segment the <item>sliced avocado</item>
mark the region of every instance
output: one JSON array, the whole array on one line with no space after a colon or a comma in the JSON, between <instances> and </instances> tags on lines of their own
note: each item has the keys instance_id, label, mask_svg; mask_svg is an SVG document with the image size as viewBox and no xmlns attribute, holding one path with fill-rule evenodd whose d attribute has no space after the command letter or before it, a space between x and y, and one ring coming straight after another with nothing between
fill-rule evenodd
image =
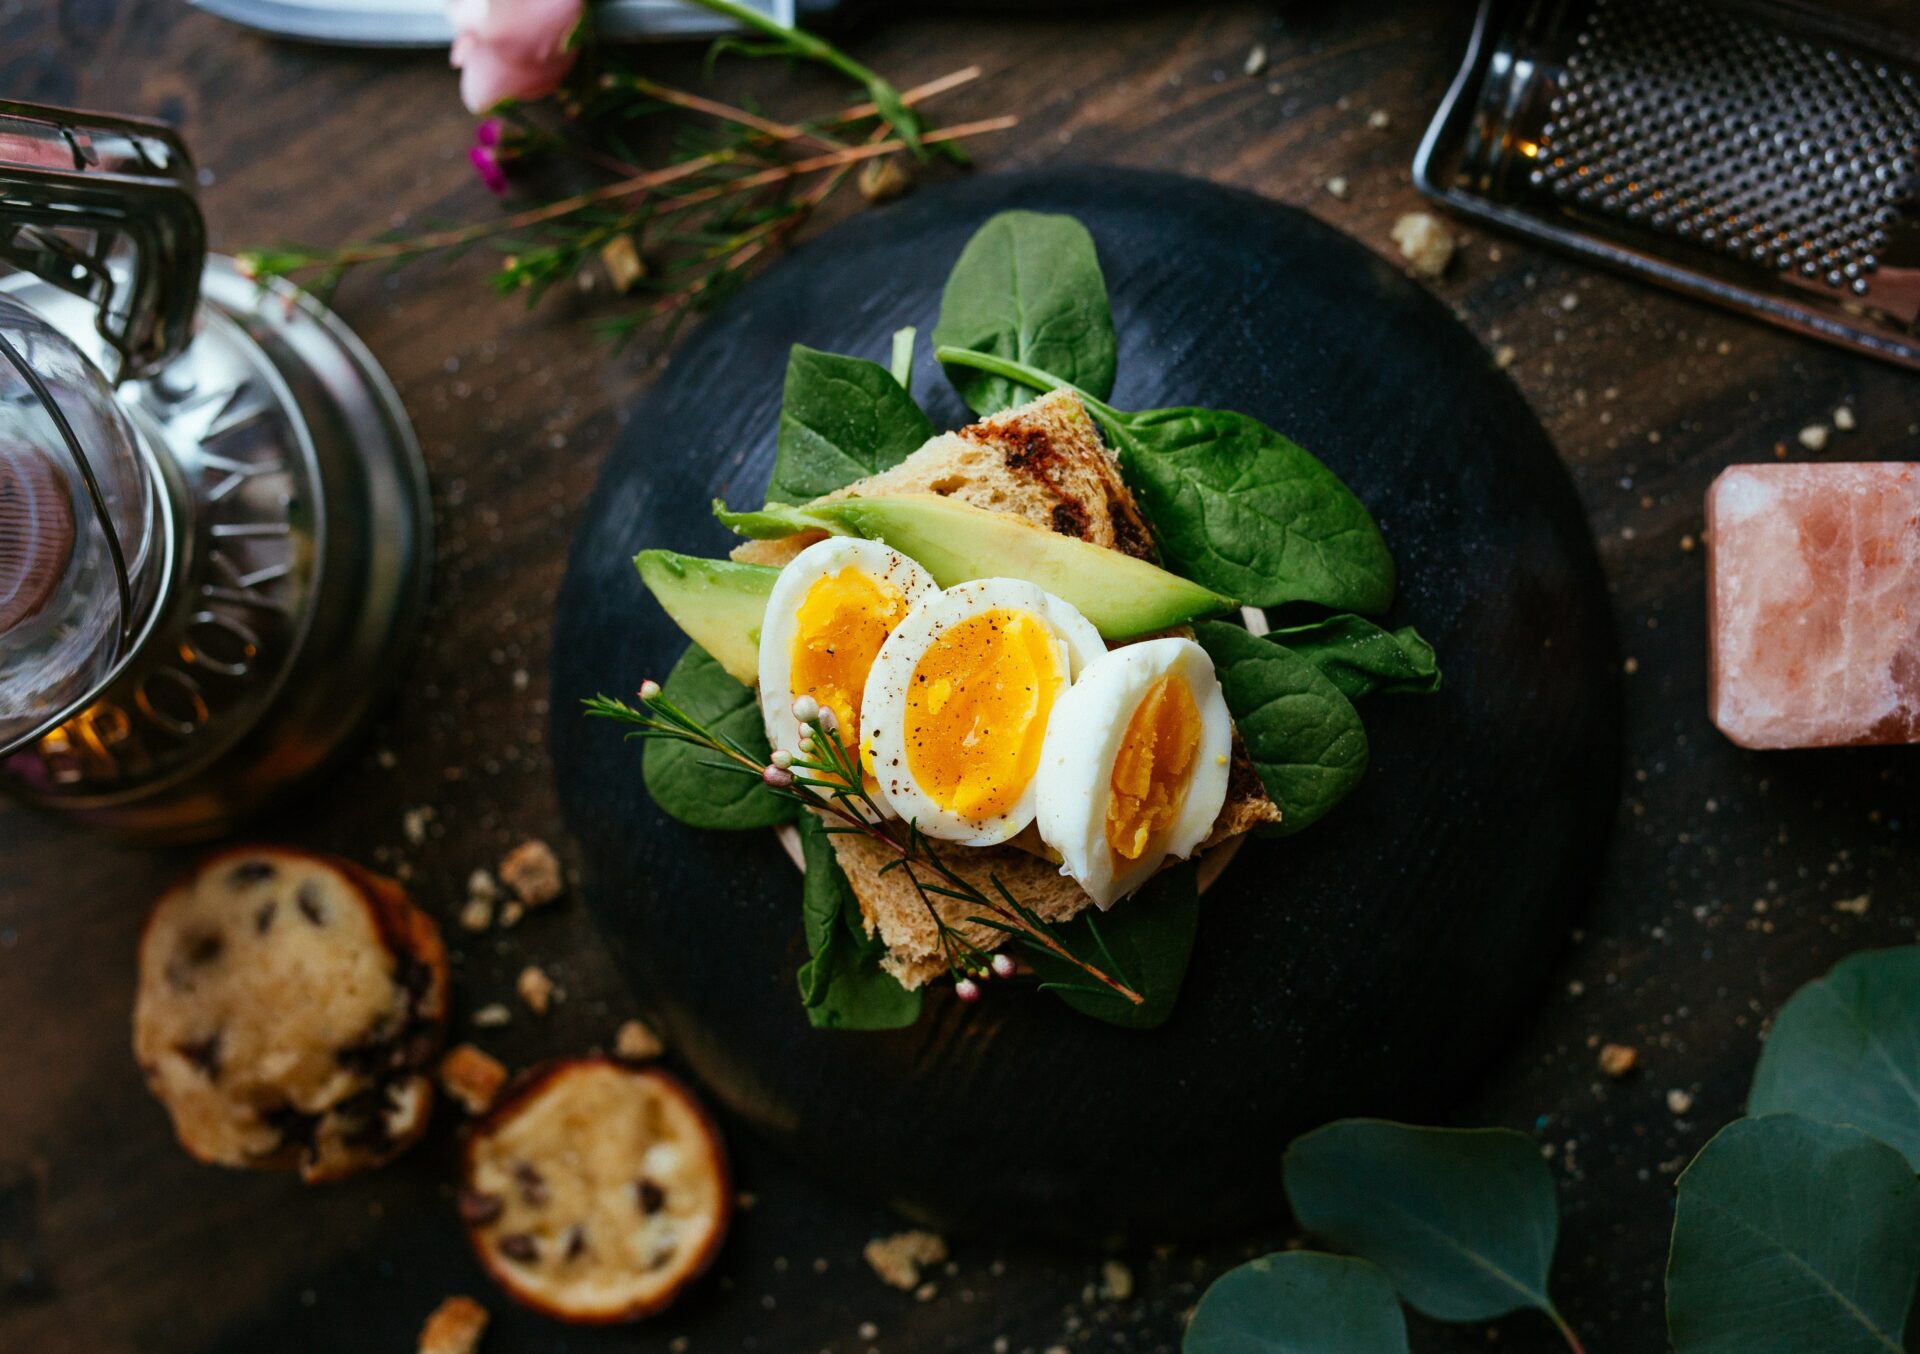
<instances>
[{"instance_id":1,"label":"sliced avocado","mask_svg":"<svg viewBox=\"0 0 1920 1354\"><path fill-rule=\"evenodd\" d=\"M691 639L715 659L729 675L750 687L757 682L759 637L769 595L779 570L768 567L725 560L709 560L658 549L640 552L633 560L643 581L669 615Z\"/></svg>"},{"instance_id":2,"label":"sliced avocado","mask_svg":"<svg viewBox=\"0 0 1920 1354\"><path fill-rule=\"evenodd\" d=\"M1077 606L1107 640L1128 639L1234 609L1237 602L1149 563L1086 541L1052 532L1019 518L930 494L825 499L795 507L771 505L757 512L736 514L715 509L722 522L753 537L817 529L880 540L919 562L942 588L981 577L1010 577L1030 581Z\"/></svg>"}]
</instances>

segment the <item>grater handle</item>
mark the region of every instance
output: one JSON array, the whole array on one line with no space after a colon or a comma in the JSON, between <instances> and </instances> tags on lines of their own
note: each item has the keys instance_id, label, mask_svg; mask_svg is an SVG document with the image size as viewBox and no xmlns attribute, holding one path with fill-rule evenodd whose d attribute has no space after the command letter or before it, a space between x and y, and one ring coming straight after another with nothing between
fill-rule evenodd
<instances>
[{"instance_id":1,"label":"grater handle","mask_svg":"<svg viewBox=\"0 0 1920 1354\"><path fill-rule=\"evenodd\" d=\"M0 258L94 304L97 332L119 357L118 380L145 376L183 350L191 338L206 249L205 228L195 197L191 160L176 133L163 124L0 99Z\"/></svg>"}]
</instances>

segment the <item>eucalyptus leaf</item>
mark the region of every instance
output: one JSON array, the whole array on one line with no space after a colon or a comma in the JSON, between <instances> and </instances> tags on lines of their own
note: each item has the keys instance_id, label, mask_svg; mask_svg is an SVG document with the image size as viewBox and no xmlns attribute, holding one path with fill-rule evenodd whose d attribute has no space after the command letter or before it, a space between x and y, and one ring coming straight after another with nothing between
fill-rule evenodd
<instances>
[{"instance_id":1,"label":"eucalyptus leaf","mask_svg":"<svg viewBox=\"0 0 1920 1354\"><path fill-rule=\"evenodd\" d=\"M1190 958L1200 915L1196 864L1187 861L1164 870L1107 913L1091 907L1072 921L1054 928L1056 936L1077 956L1108 971L1109 956L1121 976L1144 1000L1139 1006L1107 990L1083 991L1093 981L1079 968L1035 948L1026 955L1042 981L1070 985L1056 994L1077 1011L1125 1029L1152 1029L1164 1023L1173 1012Z\"/></svg>"},{"instance_id":2,"label":"eucalyptus leaf","mask_svg":"<svg viewBox=\"0 0 1920 1354\"><path fill-rule=\"evenodd\" d=\"M1406 1323L1389 1280L1379 1268L1364 1260L1307 1251L1292 1251L1263 1256L1227 1272L1207 1288L1189 1323L1182 1344L1182 1354L1408 1354Z\"/></svg>"},{"instance_id":3,"label":"eucalyptus leaf","mask_svg":"<svg viewBox=\"0 0 1920 1354\"><path fill-rule=\"evenodd\" d=\"M664 812L688 825L701 828L750 829L769 827L792 820L798 810L794 802L773 792L748 772L717 766L721 754L681 741L658 738L648 740L642 761L643 780L649 793ZM701 647L691 644L662 684L662 693L691 717L734 740L764 763L770 752L755 693L731 676Z\"/></svg>"},{"instance_id":4,"label":"eucalyptus leaf","mask_svg":"<svg viewBox=\"0 0 1920 1354\"><path fill-rule=\"evenodd\" d=\"M769 503L802 504L899 463L934 435L930 421L892 373L875 363L795 345L791 351L785 381L775 463L767 495Z\"/></svg>"},{"instance_id":5,"label":"eucalyptus leaf","mask_svg":"<svg viewBox=\"0 0 1920 1354\"><path fill-rule=\"evenodd\" d=\"M1284 1157L1284 1183L1296 1217L1308 1231L1381 1267L1412 1307L1448 1322L1489 1320L1522 1308L1538 1309L1566 1330L1546 1291L1559 1220L1554 1182L1536 1144L1525 1135L1501 1129L1460 1130L1416 1127L1379 1120L1353 1119L1335 1122L1295 1140Z\"/></svg>"},{"instance_id":6,"label":"eucalyptus leaf","mask_svg":"<svg viewBox=\"0 0 1920 1354\"><path fill-rule=\"evenodd\" d=\"M1352 703L1314 663L1280 645L1225 622L1202 622L1194 627L1196 637L1212 658L1230 712L1264 787L1284 814L1276 832L1288 836L1318 821L1355 787L1365 773L1369 754L1364 726Z\"/></svg>"},{"instance_id":7,"label":"eucalyptus leaf","mask_svg":"<svg viewBox=\"0 0 1920 1354\"><path fill-rule=\"evenodd\" d=\"M936 354L944 365L1001 376L1039 390L1074 388L1115 446L1127 481L1153 525L1166 563L1179 573L1215 591L1260 607L1306 602L1338 610L1381 612L1391 603L1395 585L1393 560L1377 527L1359 499L1324 464L1286 437L1246 415L1198 407L1122 412L1061 374L994 354L941 345Z\"/></svg>"},{"instance_id":8,"label":"eucalyptus leaf","mask_svg":"<svg viewBox=\"0 0 1920 1354\"><path fill-rule=\"evenodd\" d=\"M1438 691L1442 680L1433 648L1409 626L1391 632L1358 615L1340 614L1309 624L1273 630L1267 638L1312 661L1351 701L1372 694L1423 694Z\"/></svg>"},{"instance_id":9,"label":"eucalyptus leaf","mask_svg":"<svg viewBox=\"0 0 1920 1354\"><path fill-rule=\"evenodd\" d=\"M1920 1173L1920 946L1859 953L1838 963L1826 976L1802 987L1778 1012L1757 1066L1748 1102L1752 1115L1794 1112L1822 1122L1854 1125L1902 1152L1915 1171Z\"/></svg>"},{"instance_id":10,"label":"eucalyptus leaf","mask_svg":"<svg viewBox=\"0 0 1920 1354\"><path fill-rule=\"evenodd\" d=\"M833 851L831 837L815 814L803 811L797 821L805 865L803 892L804 931L811 958L797 970L802 1002L813 1027L849 1030L899 1029L914 1024L921 1012L922 994L908 991L879 966L886 947L879 939L866 933L858 901Z\"/></svg>"},{"instance_id":11,"label":"eucalyptus leaf","mask_svg":"<svg viewBox=\"0 0 1920 1354\"><path fill-rule=\"evenodd\" d=\"M1893 1148L1852 1127L1823 1124L1792 1114L1734 1121L1714 1137L1679 1178L1667 1287L1668 1329L1677 1354L1898 1354L1920 1270L1920 1189L1909 1163Z\"/></svg>"},{"instance_id":12,"label":"eucalyptus leaf","mask_svg":"<svg viewBox=\"0 0 1920 1354\"><path fill-rule=\"evenodd\" d=\"M1081 223L1069 216L1010 210L992 217L971 237L947 280L933 343L990 354L1048 369L1070 383L1102 399L1111 393L1117 361L1117 342L1106 288L1092 238ZM979 370L949 368L949 377L967 404L983 416L1011 407L1024 399L1017 381Z\"/></svg>"}]
</instances>

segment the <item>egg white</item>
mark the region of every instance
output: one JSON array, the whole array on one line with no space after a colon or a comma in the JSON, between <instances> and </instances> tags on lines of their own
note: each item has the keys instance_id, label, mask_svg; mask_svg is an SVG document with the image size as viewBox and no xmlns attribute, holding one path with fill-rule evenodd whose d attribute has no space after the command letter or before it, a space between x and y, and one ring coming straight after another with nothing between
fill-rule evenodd
<instances>
[{"instance_id":1,"label":"egg white","mask_svg":"<svg viewBox=\"0 0 1920 1354\"><path fill-rule=\"evenodd\" d=\"M1037 828L1044 842L1062 857L1062 872L1074 878L1103 910L1146 882L1168 857L1183 859L1191 855L1209 833L1224 804L1230 768L1232 724L1210 657L1196 642L1182 638L1161 638L1120 647L1091 663L1054 707L1035 780ZM1155 683L1171 673L1187 683L1200 718L1199 741L1184 800L1171 826L1131 865L1116 857L1106 837L1106 825L1114 765L1135 710Z\"/></svg>"},{"instance_id":2,"label":"egg white","mask_svg":"<svg viewBox=\"0 0 1920 1354\"><path fill-rule=\"evenodd\" d=\"M908 696L916 668L936 638L953 625L986 611L1003 610L1027 614L1042 624L1052 637L1056 661L1070 682L1107 652L1096 628L1073 605L1024 580L989 578L960 583L924 600L890 634L870 670L863 698L863 731L882 800L901 817L915 823L924 835L976 847L1009 841L1032 821L1035 813L1035 784L1029 781L1010 810L976 819L965 818L942 805L916 782L907 757L905 726ZM1062 690L1056 700L1064 700L1069 690Z\"/></svg>"},{"instance_id":3,"label":"egg white","mask_svg":"<svg viewBox=\"0 0 1920 1354\"><path fill-rule=\"evenodd\" d=\"M910 609L939 591L930 575L915 561L879 541L848 537L830 537L805 548L781 570L769 594L761 630L758 653L759 703L770 747L799 756L800 725L793 712L792 653L798 630L798 612L814 582L850 568L899 590ZM863 702L862 724L871 723ZM851 746L855 731L843 730Z\"/></svg>"}]
</instances>

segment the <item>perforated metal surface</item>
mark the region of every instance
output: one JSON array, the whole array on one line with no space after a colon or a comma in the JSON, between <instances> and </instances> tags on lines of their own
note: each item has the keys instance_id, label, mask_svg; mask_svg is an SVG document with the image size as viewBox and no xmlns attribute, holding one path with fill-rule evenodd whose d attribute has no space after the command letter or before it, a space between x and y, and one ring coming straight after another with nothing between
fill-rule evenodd
<instances>
[{"instance_id":1,"label":"perforated metal surface","mask_svg":"<svg viewBox=\"0 0 1920 1354\"><path fill-rule=\"evenodd\" d=\"M1920 369L1920 13L1902 4L1861 14L1855 0L1816 5L1796 0L1483 0L1466 60L1422 143L1413 171L1420 188L1459 210L1793 329Z\"/></svg>"},{"instance_id":2,"label":"perforated metal surface","mask_svg":"<svg viewBox=\"0 0 1920 1354\"><path fill-rule=\"evenodd\" d=\"M1549 103L1529 181L1564 202L1864 297L1906 204L1916 196L1915 164L1920 152L1920 81L1913 73L1712 5L1655 0L1594 0L1576 31L1561 90Z\"/></svg>"}]
</instances>

